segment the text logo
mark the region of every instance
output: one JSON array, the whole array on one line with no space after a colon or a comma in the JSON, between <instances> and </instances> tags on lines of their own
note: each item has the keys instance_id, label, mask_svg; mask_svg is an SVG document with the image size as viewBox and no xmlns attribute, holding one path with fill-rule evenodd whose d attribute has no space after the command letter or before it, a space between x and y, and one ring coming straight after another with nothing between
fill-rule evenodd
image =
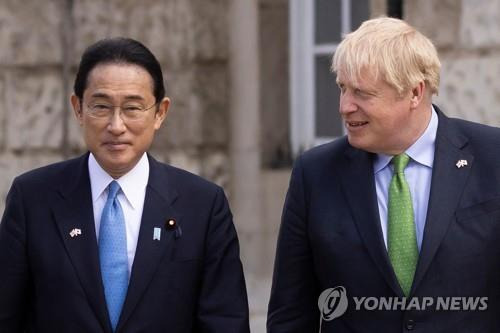
<instances>
[{"instance_id":1,"label":"text logo","mask_svg":"<svg viewBox=\"0 0 500 333\"><path fill-rule=\"evenodd\" d=\"M325 289L320 295L318 299L318 305L321 315L321 319L326 321L330 321L343 315L347 309L348 305L348 300L346 290L343 286L337 286L337 287Z\"/></svg>"}]
</instances>

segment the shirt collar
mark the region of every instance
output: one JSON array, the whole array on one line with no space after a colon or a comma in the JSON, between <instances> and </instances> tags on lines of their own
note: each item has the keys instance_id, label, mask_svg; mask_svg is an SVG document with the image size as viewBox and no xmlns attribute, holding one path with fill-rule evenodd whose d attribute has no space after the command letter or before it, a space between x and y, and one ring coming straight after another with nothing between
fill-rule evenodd
<instances>
[{"instance_id":1,"label":"shirt collar","mask_svg":"<svg viewBox=\"0 0 500 333\"><path fill-rule=\"evenodd\" d=\"M435 148L435 143L438 125L438 116L433 106L432 106L430 122L424 132L415 143L408 148L405 152L412 160L427 167L432 168L433 164ZM393 157L392 155L381 154L377 154L374 164L374 173L376 174L388 165Z\"/></svg>"},{"instance_id":2,"label":"shirt collar","mask_svg":"<svg viewBox=\"0 0 500 333\"><path fill-rule=\"evenodd\" d=\"M116 180L119 184L126 199L134 209L138 207L143 199L142 191L147 185L149 174L149 161L145 152L134 168L127 173ZM89 154L88 164L93 202L96 202L106 189L110 183L114 180L98 163L92 153Z\"/></svg>"}]
</instances>

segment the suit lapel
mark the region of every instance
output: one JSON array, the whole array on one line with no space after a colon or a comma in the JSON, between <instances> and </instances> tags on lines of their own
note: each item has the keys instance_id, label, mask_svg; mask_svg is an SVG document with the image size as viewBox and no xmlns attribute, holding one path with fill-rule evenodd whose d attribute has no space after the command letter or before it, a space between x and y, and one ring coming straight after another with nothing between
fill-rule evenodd
<instances>
[{"instance_id":1,"label":"suit lapel","mask_svg":"<svg viewBox=\"0 0 500 333\"><path fill-rule=\"evenodd\" d=\"M170 229L166 228L166 222L171 219L175 220L179 229L181 222L181 216L175 212L171 205L174 202L178 195L167 176L165 167L158 163L152 158L148 156L150 165L150 173L147 187L137 247L136 251L129 284L127 296L117 328L117 332L123 327L146 290L164 256L168 253L171 255L176 234L175 229ZM160 228L161 232L160 240L155 240L153 236L155 228Z\"/></svg>"},{"instance_id":2,"label":"suit lapel","mask_svg":"<svg viewBox=\"0 0 500 333\"><path fill-rule=\"evenodd\" d=\"M398 284L388 257L381 231L373 169L372 155L363 151L355 149L349 146L346 152L346 162L339 174L346 175L341 177L343 189L346 196L346 200L349 205L358 231L371 257L389 285L397 295L403 294Z\"/></svg>"},{"instance_id":3,"label":"suit lapel","mask_svg":"<svg viewBox=\"0 0 500 333\"><path fill-rule=\"evenodd\" d=\"M451 126L449 119L442 114L435 106L439 116L439 122L436 139L436 145L432 177L427 216L422 246L420 254L412 290L416 290L419 284L422 280L435 254L445 235L449 225L452 220L470 172L474 157L469 153L461 149L467 145L467 138ZM467 160L467 165L459 168L456 164L460 160Z\"/></svg>"},{"instance_id":4,"label":"suit lapel","mask_svg":"<svg viewBox=\"0 0 500 333\"><path fill-rule=\"evenodd\" d=\"M87 154L74 161L75 165L66 175L61 175L61 201L56 203L53 207L55 219L64 244L81 284L94 311L102 326L104 332L111 332L100 272L98 252L93 212L93 208L87 162L89 154ZM74 229L80 229L81 234L71 238L70 233Z\"/></svg>"}]
</instances>

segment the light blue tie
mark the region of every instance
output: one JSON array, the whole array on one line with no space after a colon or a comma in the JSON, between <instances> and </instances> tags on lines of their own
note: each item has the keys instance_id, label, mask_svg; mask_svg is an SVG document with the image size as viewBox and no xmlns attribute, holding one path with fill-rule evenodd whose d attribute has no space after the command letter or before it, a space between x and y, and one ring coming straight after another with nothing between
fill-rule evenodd
<instances>
[{"instance_id":1,"label":"light blue tie","mask_svg":"<svg viewBox=\"0 0 500 333\"><path fill-rule=\"evenodd\" d=\"M106 301L111 323L114 331L117 325L126 295L128 286L128 265L126 235L125 222L123 212L120 204L117 198L117 195L121 188L116 181L112 181L108 188L108 197L101 216L99 238L99 251L101 271Z\"/></svg>"}]
</instances>

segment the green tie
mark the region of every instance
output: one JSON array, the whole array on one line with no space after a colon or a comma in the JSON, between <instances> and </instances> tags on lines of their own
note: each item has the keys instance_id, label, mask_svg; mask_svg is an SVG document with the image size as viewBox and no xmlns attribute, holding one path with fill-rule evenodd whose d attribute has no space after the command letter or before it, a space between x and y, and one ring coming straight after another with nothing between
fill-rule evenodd
<instances>
[{"instance_id":1,"label":"green tie","mask_svg":"<svg viewBox=\"0 0 500 333\"><path fill-rule=\"evenodd\" d=\"M405 295L408 296L410 292L418 259L418 253L414 220L414 216L410 191L404 175L404 170L410 159L405 153L394 157L392 161L394 168L394 173L389 188L388 219L388 251L390 260L400 285Z\"/></svg>"}]
</instances>

